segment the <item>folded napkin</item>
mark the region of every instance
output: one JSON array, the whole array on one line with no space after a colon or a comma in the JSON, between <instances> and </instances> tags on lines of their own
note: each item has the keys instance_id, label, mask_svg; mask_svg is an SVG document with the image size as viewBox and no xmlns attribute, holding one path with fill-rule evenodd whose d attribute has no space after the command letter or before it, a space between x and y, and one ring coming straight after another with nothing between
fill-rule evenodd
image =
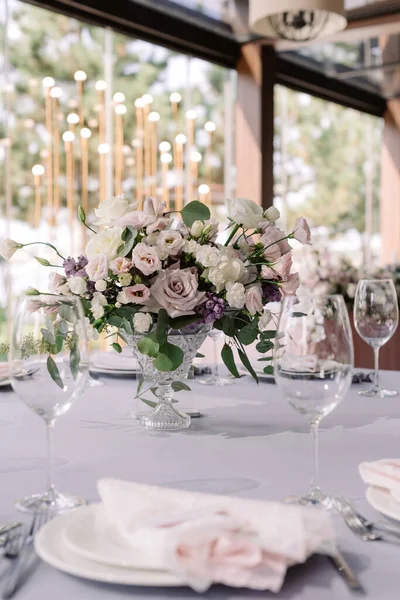
<instances>
[{"instance_id":1,"label":"folded napkin","mask_svg":"<svg viewBox=\"0 0 400 600\"><path fill-rule=\"evenodd\" d=\"M276 503L205 494L133 483L111 479L99 480L98 487L108 521L115 527L118 533L132 549L140 548L141 566L147 563L150 567L175 573L196 591L204 593L212 583L263 590L279 591L283 583L287 568L293 564L305 562L308 557L315 552L331 554L335 551L334 533L329 515L320 510Z\"/></svg>"},{"instance_id":2,"label":"folded napkin","mask_svg":"<svg viewBox=\"0 0 400 600\"><path fill-rule=\"evenodd\" d=\"M372 462L364 462L359 465L359 471L362 479L366 484L387 489L396 500L400 502L400 459L383 459Z\"/></svg>"}]
</instances>

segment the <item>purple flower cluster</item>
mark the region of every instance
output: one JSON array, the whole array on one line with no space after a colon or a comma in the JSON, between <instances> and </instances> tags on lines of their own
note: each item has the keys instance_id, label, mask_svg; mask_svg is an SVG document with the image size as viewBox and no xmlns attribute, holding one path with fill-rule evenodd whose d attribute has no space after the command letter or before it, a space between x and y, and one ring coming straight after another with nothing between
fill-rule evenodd
<instances>
[{"instance_id":1,"label":"purple flower cluster","mask_svg":"<svg viewBox=\"0 0 400 600\"><path fill-rule=\"evenodd\" d=\"M225 300L210 292L206 292L206 300L200 305L196 309L197 313L202 316L203 322L207 324L212 323L222 317L224 313L225 309Z\"/></svg>"},{"instance_id":2,"label":"purple flower cluster","mask_svg":"<svg viewBox=\"0 0 400 600\"><path fill-rule=\"evenodd\" d=\"M281 301L282 294L278 286L272 283L264 283L262 286L263 299L265 303L273 302L277 302Z\"/></svg>"},{"instance_id":3,"label":"purple flower cluster","mask_svg":"<svg viewBox=\"0 0 400 600\"><path fill-rule=\"evenodd\" d=\"M81 277L86 277L87 275L85 268L88 263L88 259L84 255L80 255L76 261L72 256L64 260L63 265L67 278L76 276Z\"/></svg>"}]
</instances>

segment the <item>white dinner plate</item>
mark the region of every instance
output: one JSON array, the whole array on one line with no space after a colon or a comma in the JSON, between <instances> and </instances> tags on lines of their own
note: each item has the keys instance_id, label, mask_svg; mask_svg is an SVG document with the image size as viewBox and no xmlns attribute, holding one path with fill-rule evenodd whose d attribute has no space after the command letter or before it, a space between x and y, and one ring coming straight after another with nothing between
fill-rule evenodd
<instances>
[{"instance_id":1,"label":"white dinner plate","mask_svg":"<svg viewBox=\"0 0 400 600\"><path fill-rule=\"evenodd\" d=\"M58 517L48 522L35 537L35 548L37 553L42 560L55 568L72 575L95 581L123 585L175 587L186 584L175 575L166 571L134 568L127 568L95 561L74 552L65 542L64 530L75 520L81 509Z\"/></svg>"},{"instance_id":2,"label":"white dinner plate","mask_svg":"<svg viewBox=\"0 0 400 600\"><path fill-rule=\"evenodd\" d=\"M367 500L372 507L385 516L397 521L400 521L400 503L391 494L388 490L383 488L370 486L367 490L366 495Z\"/></svg>"}]
</instances>

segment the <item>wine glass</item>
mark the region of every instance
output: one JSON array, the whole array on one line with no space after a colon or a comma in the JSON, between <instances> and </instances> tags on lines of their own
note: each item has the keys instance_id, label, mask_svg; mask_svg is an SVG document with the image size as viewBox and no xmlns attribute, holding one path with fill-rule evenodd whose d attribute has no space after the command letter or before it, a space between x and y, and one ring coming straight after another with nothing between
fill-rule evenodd
<instances>
[{"instance_id":1,"label":"wine glass","mask_svg":"<svg viewBox=\"0 0 400 600\"><path fill-rule=\"evenodd\" d=\"M398 306L396 290L392 279L372 280L361 279L358 283L354 303L354 322L356 330L360 337L372 347L374 352L374 384L370 389L358 392L360 395L369 396L377 395L381 397L397 395L397 391L386 390L381 388L379 378L379 350L394 334L398 325Z\"/></svg>"},{"instance_id":2,"label":"wine glass","mask_svg":"<svg viewBox=\"0 0 400 600\"><path fill-rule=\"evenodd\" d=\"M199 378L198 382L204 385L222 386L229 385L235 383L234 379L230 377L222 377L219 372L219 367L218 342L221 338L223 336L223 332L216 329L212 329L208 335L212 339L213 343L213 361L212 374Z\"/></svg>"},{"instance_id":3,"label":"wine glass","mask_svg":"<svg viewBox=\"0 0 400 600\"><path fill-rule=\"evenodd\" d=\"M17 502L17 508L27 512L33 512L46 507L54 513L64 512L85 503L82 498L58 492L54 486L52 475L52 435L56 419L66 413L85 387L88 373L88 360L87 339L83 309L79 298L71 296L42 295L28 296L24 295L19 301L16 309L9 356L12 387L17 394L46 424L47 440L48 484L45 492L29 496ZM21 378L21 371L31 375Z\"/></svg>"},{"instance_id":4,"label":"wine glass","mask_svg":"<svg viewBox=\"0 0 400 600\"><path fill-rule=\"evenodd\" d=\"M318 484L318 431L321 420L332 411L344 398L352 382L353 350L351 329L344 298L338 294L329 296L318 296L299 302L296 297L289 296L284 299L279 321L275 345L275 379L286 400L301 414L306 416L310 423L314 449L314 471L310 492L304 496L291 498L288 501L304 505L312 505L330 507L331 501L321 490Z\"/></svg>"}]
</instances>

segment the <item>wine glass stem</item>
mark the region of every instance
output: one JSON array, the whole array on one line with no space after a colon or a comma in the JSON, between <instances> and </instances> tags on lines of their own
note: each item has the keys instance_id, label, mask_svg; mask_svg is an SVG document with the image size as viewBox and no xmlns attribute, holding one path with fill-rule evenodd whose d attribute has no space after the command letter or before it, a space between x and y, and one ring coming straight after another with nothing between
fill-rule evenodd
<instances>
[{"instance_id":1,"label":"wine glass stem","mask_svg":"<svg viewBox=\"0 0 400 600\"><path fill-rule=\"evenodd\" d=\"M377 390L378 389L380 384L379 377L379 346L378 348L374 348L374 386Z\"/></svg>"},{"instance_id":2,"label":"wine glass stem","mask_svg":"<svg viewBox=\"0 0 400 600\"><path fill-rule=\"evenodd\" d=\"M53 480L53 440L54 422L47 422L46 425L47 449L47 487L48 491L54 489Z\"/></svg>"},{"instance_id":3,"label":"wine glass stem","mask_svg":"<svg viewBox=\"0 0 400 600\"><path fill-rule=\"evenodd\" d=\"M213 341L213 345L214 365L214 375L217 379L219 376L218 358L218 354L217 350L218 350L217 344L217 340L214 336Z\"/></svg>"},{"instance_id":4,"label":"wine glass stem","mask_svg":"<svg viewBox=\"0 0 400 600\"><path fill-rule=\"evenodd\" d=\"M314 420L311 424L311 432L313 440L313 478L311 484L311 494L312 494L319 490L318 481L318 442L319 422Z\"/></svg>"}]
</instances>

